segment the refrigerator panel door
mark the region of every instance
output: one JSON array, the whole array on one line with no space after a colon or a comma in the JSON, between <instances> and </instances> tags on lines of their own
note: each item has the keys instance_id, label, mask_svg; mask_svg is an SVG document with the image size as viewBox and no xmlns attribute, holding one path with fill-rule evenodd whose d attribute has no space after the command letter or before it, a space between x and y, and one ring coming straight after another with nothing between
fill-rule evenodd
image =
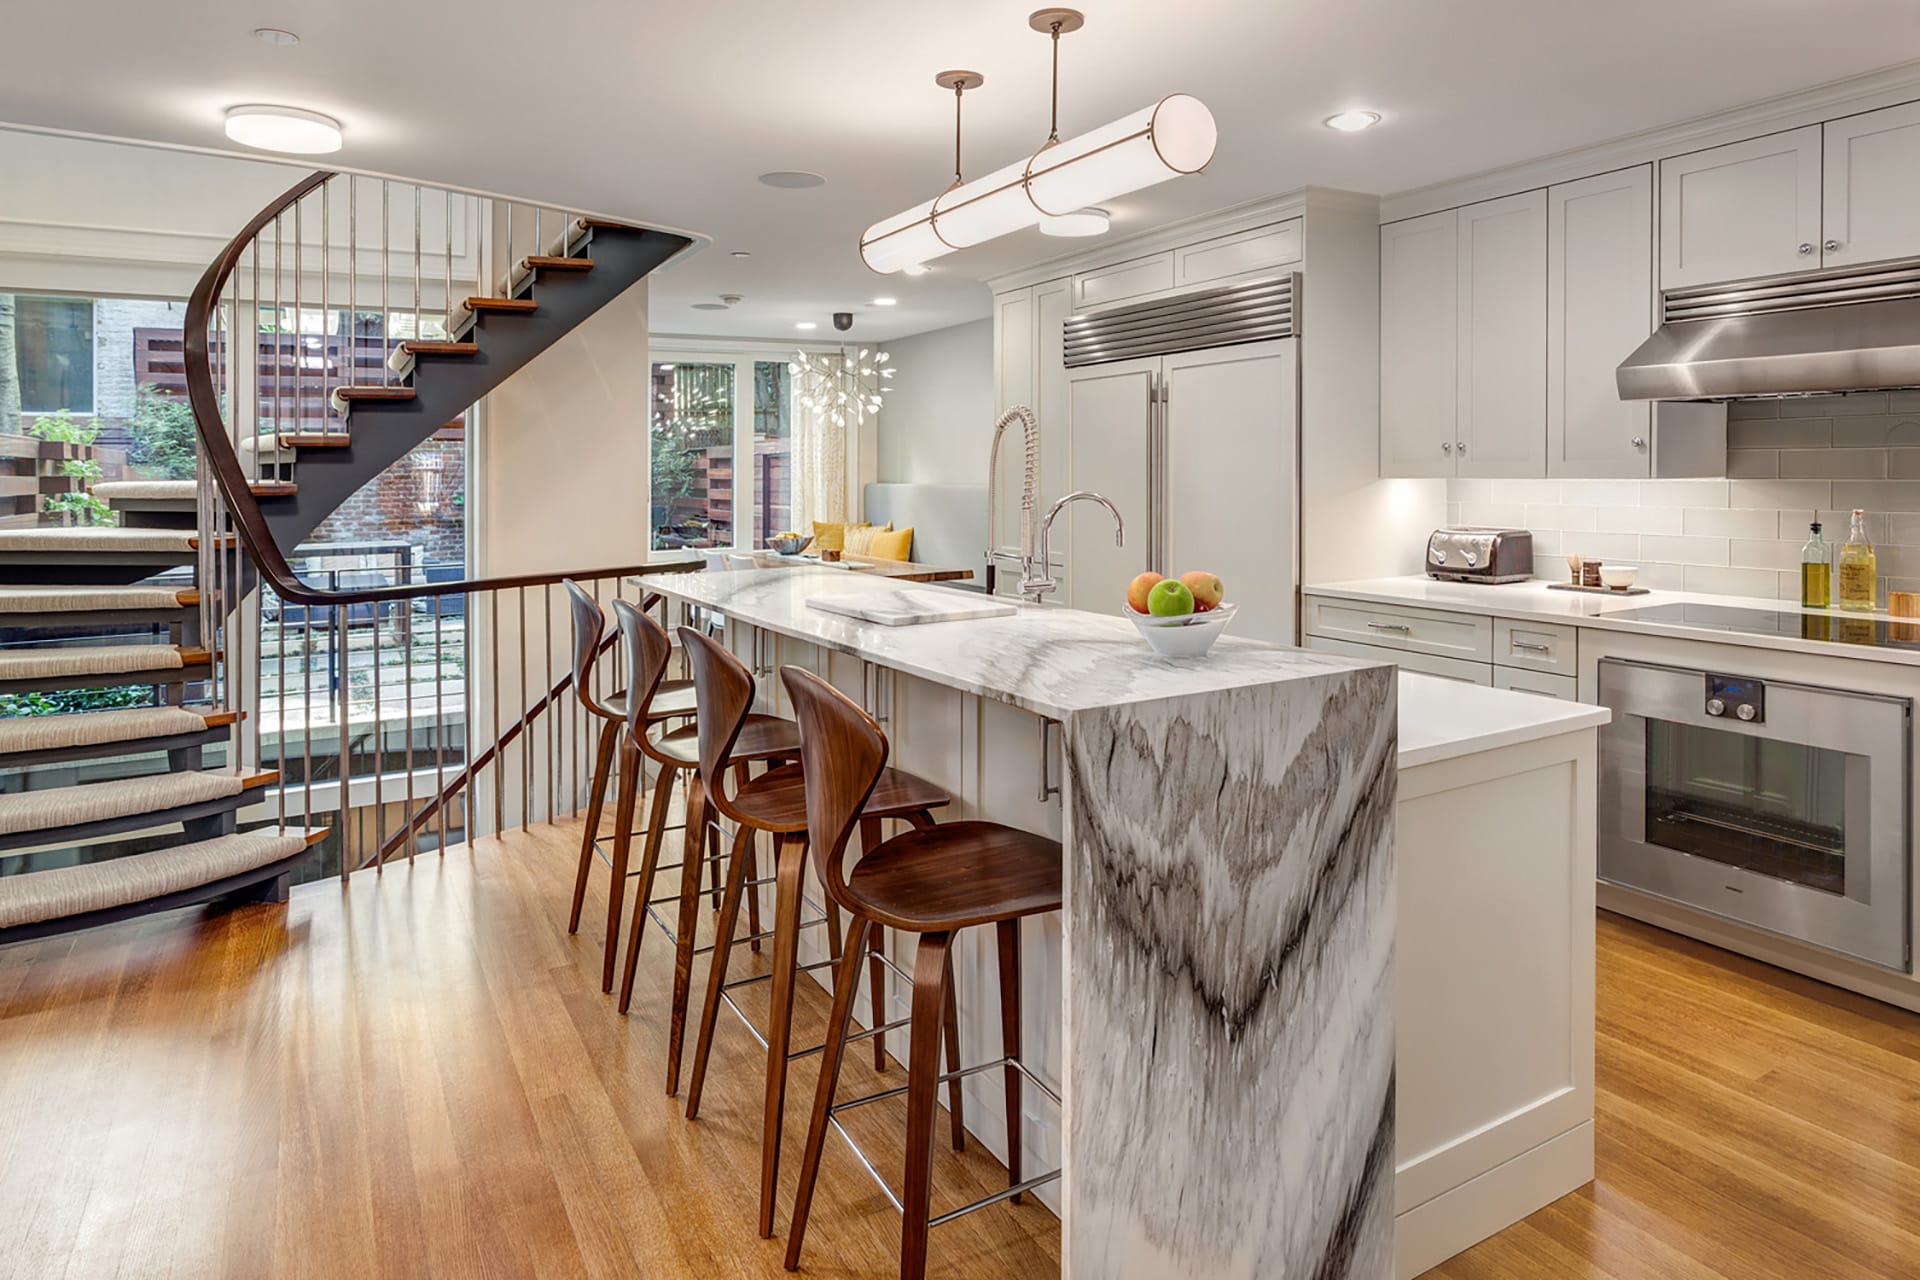
<instances>
[{"instance_id":1,"label":"refrigerator panel door","mask_svg":"<svg viewBox=\"0 0 1920 1280\"><path fill-rule=\"evenodd\" d=\"M1095 503L1075 503L1055 522L1053 553L1058 560L1065 544L1066 581L1057 598L1075 608L1110 614L1124 609L1126 588L1133 577L1151 567L1153 541L1151 455L1155 445L1155 388L1162 360L1155 357L1079 368L1069 374L1070 441L1068 489L1101 492L1115 504L1126 522L1125 545L1116 546L1111 515Z\"/></svg>"}]
</instances>

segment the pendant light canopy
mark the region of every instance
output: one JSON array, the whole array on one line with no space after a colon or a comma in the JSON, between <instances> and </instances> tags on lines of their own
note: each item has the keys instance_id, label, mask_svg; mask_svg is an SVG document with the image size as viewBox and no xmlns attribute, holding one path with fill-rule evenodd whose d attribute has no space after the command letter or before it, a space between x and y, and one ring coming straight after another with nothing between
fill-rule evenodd
<instances>
[{"instance_id":1,"label":"pendant light canopy","mask_svg":"<svg viewBox=\"0 0 1920 1280\"><path fill-rule=\"evenodd\" d=\"M918 266L954 250L975 245L1204 168L1217 146L1217 129L1211 113L1197 98L1177 93L1099 129L1062 143L1058 134L1058 37L1084 25L1083 15L1069 9L1045 9L1030 15L1030 26L1051 36L1054 51L1053 124L1046 142L1035 155L968 183L960 173L960 102L963 92L984 82L976 72L941 72L935 82L956 93L955 180L942 195L871 226L861 238L861 256L875 272L890 273Z\"/></svg>"}]
</instances>

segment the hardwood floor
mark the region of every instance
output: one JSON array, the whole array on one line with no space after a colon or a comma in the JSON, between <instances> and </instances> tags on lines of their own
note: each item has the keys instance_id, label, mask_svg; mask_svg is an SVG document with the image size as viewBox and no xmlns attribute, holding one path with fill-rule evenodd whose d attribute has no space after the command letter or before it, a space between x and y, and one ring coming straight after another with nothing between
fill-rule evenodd
<instances>
[{"instance_id":1,"label":"hardwood floor","mask_svg":"<svg viewBox=\"0 0 1920 1280\"><path fill-rule=\"evenodd\" d=\"M730 1015L717 1037L701 1121L688 1124L662 1084L672 950L657 931L644 943L630 1018L599 990L602 920L565 935L579 826L538 827L350 881L301 887L289 906L184 912L0 952L0 1277L355 1277L778 1277L792 1186L783 1189L775 1240L755 1235L763 1055ZM828 1145L803 1269L820 1277L895 1276L900 1221L844 1145ZM996 1206L937 1229L932 1248L934 1276L1057 1277L1059 1223L1030 1197L1024 1206ZM1003 1186L1005 1175L976 1142L965 1156L935 1152L936 1212ZM848 1112L847 1121L897 1184L904 1134L904 1099ZM796 1043L818 1043L828 1008L826 992L807 990L796 1015ZM866 1054L845 1068L847 1089L904 1083L901 1067L877 1078ZM809 1107L789 1106L787 1139L795 1168ZM818 1058L795 1063L791 1089L810 1100ZM598 869L588 902L605 903L606 870Z\"/></svg>"},{"instance_id":2,"label":"hardwood floor","mask_svg":"<svg viewBox=\"0 0 1920 1280\"><path fill-rule=\"evenodd\" d=\"M0 1277L780 1276L781 1241L755 1237L761 1057L742 1029L722 1027L701 1122L689 1125L661 1088L670 954L657 932L645 942L630 1019L601 994L598 926L564 934L577 827L561 823L338 884L305 886L288 906L190 911L0 952ZM1599 1180L1429 1274L1454 1280L1782 1280L1920 1277L1920 1018L1613 916L1599 924ZM804 1270L822 1277L892 1276L899 1221L842 1144L828 1146ZM1032 1204L991 1208L934 1232L934 1275L958 1277L1057 1276L1059 1224ZM999 1169L977 1149L957 1158L936 1143L936 1209L999 1186ZM888 1172L898 1171L904 1129L897 1101L848 1113ZM817 1040L828 1002L810 987L801 994L800 1033ZM789 1155L796 1156L807 1109L789 1107ZM850 1056L848 1088L872 1084L871 1064ZM810 1096L815 1059L796 1064L793 1088ZM604 868L588 901L604 903Z\"/></svg>"},{"instance_id":3,"label":"hardwood floor","mask_svg":"<svg viewBox=\"0 0 1920 1280\"><path fill-rule=\"evenodd\" d=\"M1665 1280L1881 1280L1920 1277L1920 1017L1636 922L1602 914L1598 941L1597 1180L1427 1274L1452 1280Z\"/></svg>"}]
</instances>

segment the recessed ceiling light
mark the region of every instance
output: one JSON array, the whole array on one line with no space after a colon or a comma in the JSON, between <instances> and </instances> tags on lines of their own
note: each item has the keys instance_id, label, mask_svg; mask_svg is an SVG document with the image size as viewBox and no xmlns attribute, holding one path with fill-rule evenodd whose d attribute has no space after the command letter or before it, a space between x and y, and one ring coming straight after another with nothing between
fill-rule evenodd
<instances>
[{"instance_id":1,"label":"recessed ceiling light","mask_svg":"<svg viewBox=\"0 0 1920 1280\"><path fill-rule=\"evenodd\" d=\"M1085 237L1103 234L1109 229L1109 214L1103 209L1089 207L1066 214L1043 217L1039 224L1040 231L1044 234L1057 237Z\"/></svg>"},{"instance_id":2,"label":"recessed ceiling light","mask_svg":"<svg viewBox=\"0 0 1920 1280\"><path fill-rule=\"evenodd\" d=\"M897 304L897 299L892 297L877 297L872 300L872 305L879 307L890 307Z\"/></svg>"},{"instance_id":3,"label":"recessed ceiling light","mask_svg":"<svg viewBox=\"0 0 1920 1280\"><path fill-rule=\"evenodd\" d=\"M1348 110L1326 118L1323 122L1325 126L1337 131L1353 133L1365 130L1379 123L1382 118L1379 113L1367 110Z\"/></svg>"},{"instance_id":4,"label":"recessed ceiling light","mask_svg":"<svg viewBox=\"0 0 1920 1280\"><path fill-rule=\"evenodd\" d=\"M690 304L692 309L696 309L704 311L723 311L729 309L727 305L721 302L709 301Z\"/></svg>"},{"instance_id":5,"label":"recessed ceiling light","mask_svg":"<svg viewBox=\"0 0 1920 1280\"><path fill-rule=\"evenodd\" d=\"M234 142L257 149L296 154L323 154L339 150L342 145L342 130L339 122L325 115L296 108L262 105L245 105L232 108L226 113L225 135Z\"/></svg>"},{"instance_id":6,"label":"recessed ceiling light","mask_svg":"<svg viewBox=\"0 0 1920 1280\"><path fill-rule=\"evenodd\" d=\"M737 251L731 251L730 256L735 259L748 259L753 255L748 251Z\"/></svg>"},{"instance_id":7,"label":"recessed ceiling light","mask_svg":"<svg viewBox=\"0 0 1920 1280\"><path fill-rule=\"evenodd\" d=\"M914 264L902 268L902 274L915 277L926 275L933 269L925 264Z\"/></svg>"},{"instance_id":8,"label":"recessed ceiling light","mask_svg":"<svg viewBox=\"0 0 1920 1280\"><path fill-rule=\"evenodd\" d=\"M803 189L819 187L825 185L826 179L818 174L805 171L772 171L758 176L758 181L765 185L783 189Z\"/></svg>"},{"instance_id":9,"label":"recessed ceiling light","mask_svg":"<svg viewBox=\"0 0 1920 1280\"><path fill-rule=\"evenodd\" d=\"M287 30L268 27L263 27L252 30L253 37L266 44L278 46L292 46L300 43L300 38L297 34Z\"/></svg>"},{"instance_id":10,"label":"recessed ceiling light","mask_svg":"<svg viewBox=\"0 0 1920 1280\"><path fill-rule=\"evenodd\" d=\"M796 322L795 329L802 331L810 331L818 328L815 322L804 322Z\"/></svg>"}]
</instances>

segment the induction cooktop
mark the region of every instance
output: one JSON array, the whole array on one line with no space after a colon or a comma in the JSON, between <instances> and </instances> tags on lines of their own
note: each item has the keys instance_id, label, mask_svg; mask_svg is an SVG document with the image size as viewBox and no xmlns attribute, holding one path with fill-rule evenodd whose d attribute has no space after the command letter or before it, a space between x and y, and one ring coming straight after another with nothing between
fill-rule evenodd
<instances>
[{"instance_id":1,"label":"induction cooktop","mask_svg":"<svg viewBox=\"0 0 1920 1280\"><path fill-rule=\"evenodd\" d=\"M1889 649L1920 651L1920 623L1893 622L1838 613L1802 613L1698 604L1670 604L1607 613L1612 618L1737 633Z\"/></svg>"}]
</instances>

